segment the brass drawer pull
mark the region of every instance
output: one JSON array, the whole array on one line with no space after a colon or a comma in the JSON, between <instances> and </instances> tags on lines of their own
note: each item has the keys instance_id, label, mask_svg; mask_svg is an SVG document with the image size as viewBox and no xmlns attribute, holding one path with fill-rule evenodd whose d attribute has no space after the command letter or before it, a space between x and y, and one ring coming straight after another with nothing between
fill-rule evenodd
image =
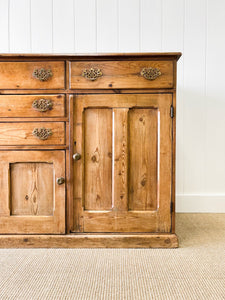
<instances>
[{"instance_id":1,"label":"brass drawer pull","mask_svg":"<svg viewBox=\"0 0 225 300\"><path fill-rule=\"evenodd\" d=\"M36 79L40 80L41 81L46 81L53 76L53 74L50 68L49 70L42 68L40 69L35 69L33 73L33 77Z\"/></svg>"},{"instance_id":2,"label":"brass drawer pull","mask_svg":"<svg viewBox=\"0 0 225 300\"><path fill-rule=\"evenodd\" d=\"M153 80L160 76L161 74L161 73L160 69L156 68L148 67L150 68L144 68L142 69L140 74L146 79L149 80Z\"/></svg>"},{"instance_id":3,"label":"brass drawer pull","mask_svg":"<svg viewBox=\"0 0 225 300\"><path fill-rule=\"evenodd\" d=\"M40 112L45 112L52 109L53 105L52 101L47 99L36 99L38 100L34 100L34 102L32 104L32 108Z\"/></svg>"},{"instance_id":4,"label":"brass drawer pull","mask_svg":"<svg viewBox=\"0 0 225 300\"><path fill-rule=\"evenodd\" d=\"M97 79L97 78L102 76L103 75L101 70L99 69L89 68L91 69L84 69L82 73L82 76L89 80L93 81Z\"/></svg>"},{"instance_id":5,"label":"brass drawer pull","mask_svg":"<svg viewBox=\"0 0 225 300\"><path fill-rule=\"evenodd\" d=\"M59 185L61 185L65 183L65 178L64 177L60 177L56 179L56 183Z\"/></svg>"},{"instance_id":6,"label":"brass drawer pull","mask_svg":"<svg viewBox=\"0 0 225 300\"><path fill-rule=\"evenodd\" d=\"M47 140L49 136L51 136L53 134L51 129L47 129L43 127L44 128L34 128L33 132L32 133L34 136L41 140Z\"/></svg>"}]
</instances>

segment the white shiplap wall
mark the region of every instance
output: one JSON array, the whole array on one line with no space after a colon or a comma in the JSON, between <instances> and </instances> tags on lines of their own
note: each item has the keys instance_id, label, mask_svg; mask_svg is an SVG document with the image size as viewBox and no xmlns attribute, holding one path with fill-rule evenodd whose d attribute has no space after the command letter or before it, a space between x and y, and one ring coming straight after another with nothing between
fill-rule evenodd
<instances>
[{"instance_id":1,"label":"white shiplap wall","mask_svg":"<svg viewBox=\"0 0 225 300\"><path fill-rule=\"evenodd\" d=\"M178 64L178 93L177 116L177 211L188 212L225 212L225 103L224 80L225 61L224 57L225 49L225 0L220 0L0 0L0 53L68 53L101 52L143 52L166 51L180 51L184 53Z\"/></svg>"}]
</instances>

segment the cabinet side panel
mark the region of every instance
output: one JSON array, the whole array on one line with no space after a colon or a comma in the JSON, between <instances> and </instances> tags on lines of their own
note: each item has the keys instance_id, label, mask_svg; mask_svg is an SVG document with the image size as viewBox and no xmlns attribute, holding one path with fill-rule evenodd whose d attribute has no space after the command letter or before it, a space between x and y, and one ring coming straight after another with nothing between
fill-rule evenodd
<instances>
[{"instance_id":1,"label":"cabinet side panel","mask_svg":"<svg viewBox=\"0 0 225 300\"><path fill-rule=\"evenodd\" d=\"M158 110L154 108L135 108L129 110L129 183L129 210L157 210L157 161L158 127Z\"/></svg>"},{"instance_id":2,"label":"cabinet side panel","mask_svg":"<svg viewBox=\"0 0 225 300\"><path fill-rule=\"evenodd\" d=\"M112 208L112 109L102 108L89 108L84 111L84 206L86 210L107 210Z\"/></svg>"},{"instance_id":3,"label":"cabinet side panel","mask_svg":"<svg viewBox=\"0 0 225 300\"><path fill-rule=\"evenodd\" d=\"M11 215L31 215L35 216L46 215L53 215L53 164L49 163L14 163L10 164L11 193Z\"/></svg>"}]
</instances>

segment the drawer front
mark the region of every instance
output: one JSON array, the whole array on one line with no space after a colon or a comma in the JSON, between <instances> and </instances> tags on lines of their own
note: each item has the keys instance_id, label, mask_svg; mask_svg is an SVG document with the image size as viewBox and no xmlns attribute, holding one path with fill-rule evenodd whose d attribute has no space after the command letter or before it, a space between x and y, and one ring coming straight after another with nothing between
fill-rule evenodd
<instances>
[{"instance_id":1,"label":"drawer front","mask_svg":"<svg viewBox=\"0 0 225 300\"><path fill-rule=\"evenodd\" d=\"M0 145L61 145L65 144L65 126L64 122L28 122L26 123L0 123Z\"/></svg>"},{"instance_id":2,"label":"drawer front","mask_svg":"<svg viewBox=\"0 0 225 300\"><path fill-rule=\"evenodd\" d=\"M126 89L143 88L173 88L173 61L119 61L101 62L93 61L91 62L71 62L70 79L70 88L75 89L96 89L100 88L107 89L128 88Z\"/></svg>"},{"instance_id":3,"label":"drawer front","mask_svg":"<svg viewBox=\"0 0 225 300\"><path fill-rule=\"evenodd\" d=\"M56 62L52 61L48 62L0 62L0 89L63 89L65 86L65 66L64 62Z\"/></svg>"},{"instance_id":4,"label":"drawer front","mask_svg":"<svg viewBox=\"0 0 225 300\"><path fill-rule=\"evenodd\" d=\"M0 117L24 117L22 118L31 117L40 117L38 118L45 117L65 117L65 95L0 95Z\"/></svg>"}]
</instances>

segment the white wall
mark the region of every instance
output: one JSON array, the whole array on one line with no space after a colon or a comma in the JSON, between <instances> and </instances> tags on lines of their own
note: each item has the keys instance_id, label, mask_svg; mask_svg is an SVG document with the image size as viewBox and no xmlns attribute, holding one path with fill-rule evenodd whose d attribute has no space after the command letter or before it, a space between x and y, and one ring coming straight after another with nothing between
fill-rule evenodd
<instances>
[{"instance_id":1,"label":"white wall","mask_svg":"<svg viewBox=\"0 0 225 300\"><path fill-rule=\"evenodd\" d=\"M106 52L128 52L181 51L183 55L178 64L177 149L177 211L184 212L225 212L225 81L224 77L225 63L225 0L219 0L0 0L0 52L19 53L63 53Z\"/></svg>"}]
</instances>

